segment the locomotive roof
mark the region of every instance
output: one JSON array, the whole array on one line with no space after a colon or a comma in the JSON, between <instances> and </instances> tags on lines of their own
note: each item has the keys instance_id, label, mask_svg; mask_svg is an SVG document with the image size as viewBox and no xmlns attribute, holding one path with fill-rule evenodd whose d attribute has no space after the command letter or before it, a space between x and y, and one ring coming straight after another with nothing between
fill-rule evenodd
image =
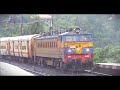
<instances>
[{"instance_id":1,"label":"locomotive roof","mask_svg":"<svg viewBox=\"0 0 120 90\"><path fill-rule=\"evenodd\" d=\"M92 34L84 31L82 31L78 34L77 34L74 32L68 32L62 33L58 35L50 36L46 36L36 37L36 39L47 39L50 38L48 39L56 38L60 36L69 35L74 35L87 34Z\"/></svg>"},{"instance_id":2,"label":"locomotive roof","mask_svg":"<svg viewBox=\"0 0 120 90\"><path fill-rule=\"evenodd\" d=\"M0 41L12 41L15 40L13 41L18 40L31 40L34 36L38 36L40 34L35 34L33 35L26 35L22 36L10 37L4 37L0 38Z\"/></svg>"}]
</instances>

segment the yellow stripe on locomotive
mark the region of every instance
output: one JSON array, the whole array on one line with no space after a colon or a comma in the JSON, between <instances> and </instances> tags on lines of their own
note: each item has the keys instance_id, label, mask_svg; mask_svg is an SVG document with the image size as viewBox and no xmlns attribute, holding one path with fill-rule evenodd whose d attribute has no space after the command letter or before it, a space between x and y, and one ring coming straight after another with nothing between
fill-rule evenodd
<instances>
[{"instance_id":1,"label":"yellow stripe on locomotive","mask_svg":"<svg viewBox=\"0 0 120 90\"><path fill-rule=\"evenodd\" d=\"M81 54L84 48L93 48L93 42L72 42L70 43L65 41L63 44L64 44L64 48L70 48L75 49L73 50L77 53L75 54Z\"/></svg>"}]
</instances>

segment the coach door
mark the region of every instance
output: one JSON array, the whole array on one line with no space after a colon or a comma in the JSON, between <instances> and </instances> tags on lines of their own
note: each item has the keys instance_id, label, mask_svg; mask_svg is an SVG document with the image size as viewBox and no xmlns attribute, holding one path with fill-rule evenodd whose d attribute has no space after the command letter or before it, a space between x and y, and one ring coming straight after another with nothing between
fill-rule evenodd
<instances>
[{"instance_id":1,"label":"coach door","mask_svg":"<svg viewBox=\"0 0 120 90\"><path fill-rule=\"evenodd\" d=\"M8 55L10 55L10 51L11 45L10 47L10 42L8 40L7 47Z\"/></svg>"},{"instance_id":2,"label":"coach door","mask_svg":"<svg viewBox=\"0 0 120 90\"><path fill-rule=\"evenodd\" d=\"M29 50L29 41L27 41L27 51L28 57L30 57L29 54L30 53Z\"/></svg>"}]
</instances>

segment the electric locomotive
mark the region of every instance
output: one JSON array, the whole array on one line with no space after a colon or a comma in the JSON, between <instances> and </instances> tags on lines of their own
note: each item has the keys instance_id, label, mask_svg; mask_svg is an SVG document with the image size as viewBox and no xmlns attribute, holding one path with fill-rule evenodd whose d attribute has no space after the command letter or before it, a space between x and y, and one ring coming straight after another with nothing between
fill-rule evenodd
<instances>
[{"instance_id":1,"label":"electric locomotive","mask_svg":"<svg viewBox=\"0 0 120 90\"><path fill-rule=\"evenodd\" d=\"M46 36L42 36L35 39L36 44L35 48L36 48L35 52L36 54L36 61L38 62L42 62L41 64L49 65L54 66L57 68L70 69L77 70L81 70L92 69L93 67L94 58L93 57L93 35L87 32L83 31L82 31L78 28L76 28L76 29L69 32L69 31L56 35Z\"/></svg>"},{"instance_id":2,"label":"electric locomotive","mask_svg":"<svg viewBox=\"0 0 120 90\"><path fill-rule=\"evenodd\" d=\"M73 31L75 32L70 32L62 34L60 36L63 47L64 54L63 57L63 61L65 65L66 63L66 67L70 69L70 68L72 69L79 70L92 69L93 67L94 62L93 59L94 61L93 54L93 35L84 31L79 30L81 29L77 29L75 30Z\"/></svg>"}]
</instances>

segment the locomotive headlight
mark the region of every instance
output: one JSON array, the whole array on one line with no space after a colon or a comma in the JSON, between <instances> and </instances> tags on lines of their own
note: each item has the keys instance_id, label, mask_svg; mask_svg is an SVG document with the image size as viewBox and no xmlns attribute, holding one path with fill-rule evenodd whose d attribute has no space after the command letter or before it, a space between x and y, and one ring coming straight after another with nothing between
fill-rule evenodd
<instances>
[{"instance_id":1,"label":"locomotive headlight","mask_svg":"<svg viewBox=\"0 0 120 90\"><path fill-rule=\"evenodd\" d=\"M71 49L69 49L68 52L71 52Z\"/></svg>"},{"instance_id":2,"label":"locomotive headlight","mask_svg":"<svg viewBox=\"0 0 120 90\"><path fill-rule=\"evenodd\" d=\"M71 56L68 56L68 58L71 58Z\"/></svg>"},{"instance_id":3,"label":"locomotive headlight","mask_svg":"<svg viewBox=\"0 0 120 90\"><path fill-rule=\"evenodd\" d=\"M87 51L89 51L88 47L86 50Z\"/></svg>"},{"instance_id":4,"label":"locomotive headlight","mask_svg":"<svg viewBox=\"0 0 120 90\"><path fill-rule=\"evenodd\" d=\"M80 48L77 48L77 50L80 50Z\"/></svg>"},{"instance_id":5,"label":"locomotive headlight","mask_svg":"<svg viewBox=\"0 0 120 90\"><path fill-rule=\"evenodd\" d=\"M70 48L75 48L75 46L71 46Z\"/></svg>"}]
</instances>

